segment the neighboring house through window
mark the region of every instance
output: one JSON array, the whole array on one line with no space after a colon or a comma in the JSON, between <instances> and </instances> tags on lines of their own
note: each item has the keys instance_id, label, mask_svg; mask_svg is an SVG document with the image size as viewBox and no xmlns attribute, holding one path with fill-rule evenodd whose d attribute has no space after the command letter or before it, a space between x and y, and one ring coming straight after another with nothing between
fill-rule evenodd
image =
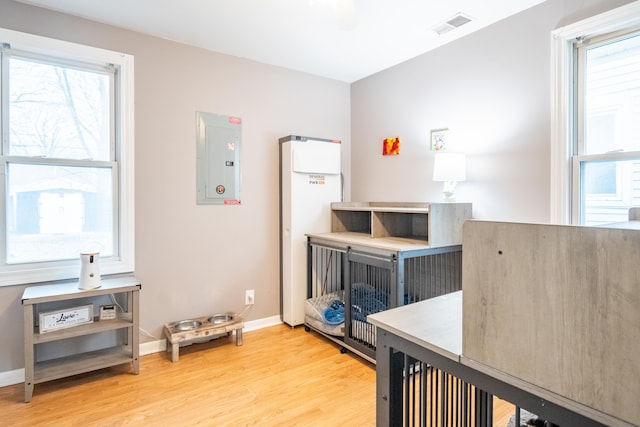
<instances>
[{"instance_id":1,"label":"neighboring house through window","mask_svg":"<svg viewBox=\"0 0 640 427\"><path fill-rule=\"evenodd\" d=\"M564 224L597 225L628 220L628 208L640 206L640 4L635 2L628 5L560 29L553 32L555 95L552 122L551 194L552 222Z\"/></svg>"},{"instance_id":2,"label":"neighboring house through window","mask_svg":"<svg viewBox=\"0 0 640 427\"><path fill-rule=\"evenodd\" d=\"M132 272L134 267L133 199L133 58L129 55L0 29L1 80L0 101L2 140L0 173L2 197L0 215L3 232L0 244L0 285L30 283L79 277L79 253L100 252L101 274Z\"/></svg>"}]
</instances>

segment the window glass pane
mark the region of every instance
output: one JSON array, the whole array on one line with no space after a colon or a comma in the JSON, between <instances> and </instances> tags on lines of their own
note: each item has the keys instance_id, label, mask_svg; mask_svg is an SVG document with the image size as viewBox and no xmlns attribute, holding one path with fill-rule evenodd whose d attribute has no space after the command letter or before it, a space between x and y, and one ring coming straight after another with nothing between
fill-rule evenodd
<instances>
[{"instance_id":1,"label":"window glass pane","mask_svg":"<svg viewBox=\"0 0 640 427\"><path fill-rule=\"evenodd\" d=\"M103 257L113 255L113 215L112 178L113 170L109 168L58 166L10 163L8 167L7 184L7 264L72 259L76 259L82 251L99 251Z\"/></svg>"},{"instance_id":2,"label":"window glass pane","mask_svg":"<svg viewBox=\"0 0 640 427\"><path fill-rule=\"evenodd\" d=\"M621 150L626 151L640 150L640 35L635 36L590 48L585 53L585 85L584 106L585 134L584 138L585 150L582 154L595 154Z\"/></svg>"},{"instance_id":3,"label":"window glass pane","mask_svg":"<svg viewBox=\"0 0 640 427\"><path fill-rule=\"evenodd\" d=\"M628 220L628 211L630 207L640 206L640 160L599 161L581 162L581 182L582 224L591 226L615 222L623 222Z\"/></svg>"},{"instance_id":4,"label":"window glass pane","mask_svg":"<svg viewBox=\"0 0 640 427\"><path fill-rule=\"evenodd\" d=\"M14 56L9 59L9 155L18 156L35 156L53 158L110 160L110 130L109 107L110 75L87 69L82 70L71 67L39 62Z\"/></svg>"},{"instance_id":5,"label":"window glass pane","mask_svg":"<svg viewBox=\"0 0 640 427\"><path fill-rule=\"evenodd\" d=\"M585 189L588 189L588 194L602 196L612 196L616 194L616 166L615 162L594 162L585 165L585 170L586 172L584 177L585 183Z\"/></svg>"}]
</instances>

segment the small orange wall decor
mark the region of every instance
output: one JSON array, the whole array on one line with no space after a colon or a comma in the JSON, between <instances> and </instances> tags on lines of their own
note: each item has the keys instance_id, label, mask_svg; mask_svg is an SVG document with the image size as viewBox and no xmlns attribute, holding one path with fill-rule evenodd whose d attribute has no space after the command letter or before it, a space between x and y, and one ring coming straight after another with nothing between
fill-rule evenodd
<instances>
[{"instance_id":1,"label":"small orange wall decor","mask_svg":"<svg viewBox=\"0 0 640 427\"><path fill-rule=\"evenodd\" d=\"M392 138L388 138L384 139L383 143L383 147L382 154L385 155L398 155L400 152L400 137L394 137Z\"/></svg>"}]
</instances>

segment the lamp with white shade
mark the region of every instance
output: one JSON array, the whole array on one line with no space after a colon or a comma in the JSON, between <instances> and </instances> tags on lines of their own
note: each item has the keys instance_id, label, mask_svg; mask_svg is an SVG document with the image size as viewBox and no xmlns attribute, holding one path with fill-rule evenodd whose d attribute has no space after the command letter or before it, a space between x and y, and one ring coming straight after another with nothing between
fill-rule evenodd
<instances>
[{"instance_id":1,"label":"lamp with white shade","mask_svg":"<svg viewBox=\"0 0 640 427\"><path fill-rule=\"evenodd\" d=\"M435 154L433 174L433 180L439 182L443 182L443 192L444 200L448 202L455 202L455 191L457 182L465 181L466 175L466 157L464 153L443 152L439 152Z\"/></svg>"}]
</instances>

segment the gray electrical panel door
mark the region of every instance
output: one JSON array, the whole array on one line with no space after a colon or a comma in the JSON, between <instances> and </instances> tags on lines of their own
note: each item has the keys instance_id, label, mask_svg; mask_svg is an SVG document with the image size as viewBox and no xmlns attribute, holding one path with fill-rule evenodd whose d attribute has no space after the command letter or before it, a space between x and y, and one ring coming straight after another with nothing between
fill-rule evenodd
<instances>
[{"instance_id":1,"label":"gray electrical panel door","mask_svg":"<svg viewBox=\"0 0 640 427\"><path fill-rule=\"evenodd\" d=\"M241 120L238 118L202 112L197 112L197 204L240 204L240 155L241 133Z\"/></svg>"}]
</instances>

